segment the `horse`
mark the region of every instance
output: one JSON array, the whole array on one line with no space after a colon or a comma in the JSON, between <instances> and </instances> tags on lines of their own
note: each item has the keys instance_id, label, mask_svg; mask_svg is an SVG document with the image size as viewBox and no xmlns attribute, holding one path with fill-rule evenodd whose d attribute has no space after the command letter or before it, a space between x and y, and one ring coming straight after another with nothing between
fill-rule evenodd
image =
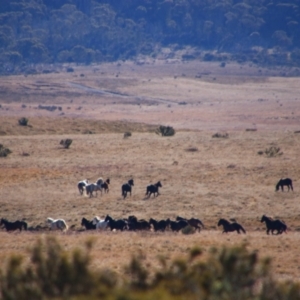
<instances>
[{"instance_id":1,"label":"horse","mask_svg":"<svg viewBox=\"0 0 300 300\"><path fill-rule=\"evenodd\" d=\"M61 219L57 219L47 218L46 222L50 225L50 229L53 230L60 230L64 231L68 230L68 227L65 221L66 220Z\"/></svg>"},{"instance_id":2,"label":"horse","mask_svg":"<svg viewBox=\"0 0 300 300\"><path fill-rule=\"evenodd\" d=\"M85 230L92 230L96 229L96 225L93 224L93 221L89 221L85 218L83 217L81 222L81 226L83 226L87 229Z\"/></svg>"},{"instance_id":3,"label":"horse","mask_svg":"<svg viewBox=\"0 0 300 300\"><path fill-rule=\"evenodd\" d=\"M77 185L80 195L82 195L84 190L84 188L87 184L88 186L88 181L86 178L85 180L79 181Z\"/></svg>"},{"instance_id":4,"label":"horse","mask_svg":"<svg viewBox=\"0 0 300 300\"><path fill-rule=\"evenodd\" d=\"M241 230L244 233L246 233L245 229L239 224L235 222L233 223L231 223L225 219L220 219L218 223L218 226L223 226L223 232L221 233L226 233L236 231L239 235Z\"/></svg>"},{"instance_id":5,"label":"horse","mask_svg":"<svg viewBox=\"0 0 300 300\"><path fill-rule=\"evenodd\" d=\"M102 178L101 178L99 179L98 179L96 183L101 186L101 190L102 188L106 194L107 193L109 192L109 188L110 180L108 177L105 182L104 182Z\"/></svg>"},{"instance_id":6,"label":"horse","mask_svg":"<svg viewBox=\"0 0 300 300\"><path fill-rule=\"evenodd\" d=\"M109 223L109 220L106 221L101 219L97 216L95 217L94 218L92 222L93 222L93 223L96 227L96 229L100 229L102 230L107 228Z\"/></svg>"},{"instance_id":7,"label":"horse","mask_svg":"<svg viewBox=\"0 0 300 300\"><path fill-rule=\"evenodd\" d=\"M134 186L134 180L132 179L131 178L128 182L122 185L122 195L124 200L127 196L128 191L129 192L131 197L132 186Z\"/></svg>"},{"instance_id":8,"label":"horse","mask_svg":"<svg viewBox=\"0 0 300 300\"><path fill-rule=\"evenodd\" d=\"M159 194L159 187L162 187L162 185L160 181L159 180L156 184L152 185L148 185L146 189L146 193L145 195L149 197L150 197L152 193L153 194L155 198L155 193L157 197Z\"/></svg>"},{"instance_id":9,"label":"horse","mask_svg":"<svg viewBox=\"0 0 300 300\"><path fill-rule=\"evenodd\" d=\"M263 215L261 219L261 222L265 222L266 224L267 229L266 231L268 235L270 231L274 234L274 230L278 231L277 232L277 234L282 234L282 232L285 232L286 234L287 226L283 221L276 219L278 220L273 220L273 219L264 215Z\"/></svg>"},{"instance_id":10,"label":"horse","mask_svg":"<svg viewBox=\"0 0 300 300\"><path fill-rule=\"evenodd\" d=\"M101 185L99 185L96 183L93 183L86 185L84 188L86 192L86 194L90 196L90 199L93 195L93 192L96 192L96 197L97 195L97 191L101 191L102 194L102 190Z\"/></svg>"},{"instance_id":11,"label":"horse","mask_svg":"<svg viewBox=\"0 0 300 300\"><path fill-rule=\"evenodd\" d=\"M134 216L129 216L128 221L128 229L131 230L150 230L150 226L151 227L148 221L141 219L143 220L139 220Z\"/></svg>"},{"instance_id":12,"label":"horse","mask_svg":"<svg viewBox=\"0 0 300 300\"><path fill-rule=\"evenodd\" d=\"M105 221L109 221L108 226L112 229L110 230L114 230L114 229L123 231L126 227L127 229L127 223L126 221L121 219L117 220L114 220L111 216L107 215L105 219Z\"/></svg>"},{"instance_id":13,"label":"horse","mask_svg":"<svg viewBox=\"0 0 300 300\"><path fill-rule=\"evenodd\" d=\"M10 222L7 220L3 218L1 218L0 222L0 226L4 225L5 229L8 231L13 231L19 229L19 231L22 231L22 227L25 230L27 230L27 223L23 221L20 221L18 220L14 222Z\"/></svg>"},{"instance_id":14,"label":"horse","mask_svg":"<svg viewBox=\"0 0 300 300\"><path fill-rule=\"evenodd\" d=\"M284 186L287 186L288 188L288 192L291 189L293 191L292 179L288 178L284 178L286 179L280 179L278 183L276 185L276 191L280 190L279 189L280 187L283 192L284 190Z\"/></svg>"},{"instance_id":15,"label":"horse","mask_svg":"<svg viewBox=\"0 0 300 300\"><path fill-rule=\"evenodd\" d=\"M188 226L188 222L184 220L176 221L172 221L169 219L167 219L167 221L170 226L172 231L176 231L177 232L181 230L187 226Z\"/></svg>"},{"instance_id":16,"label":"horse","mask_svg":"<svg viewBox=\"0 0 300 300\"><path fill-rule=\"evenodd\" d=\"M162 220L158 221L152 218L150 218L149 223L151 225L153 225L154 231L160 231L164 232L167 226L168 226L168 222L166 220Z\"/></svg>"},{"instance_id":17,"label":"horse","mask_svg":"<svg viewBox=\"0 0 300 300\"><path fill-rule=\"evenodd\" d=\"M197 229L200 233L201 227L201 225L204 229L204 225L200 219L194 218L186 219L179 216L177 216L176 219L177 221L182 220L188 221L187 222L190 226L195 228L196 231Z\"/></svg>"}]
</instances>

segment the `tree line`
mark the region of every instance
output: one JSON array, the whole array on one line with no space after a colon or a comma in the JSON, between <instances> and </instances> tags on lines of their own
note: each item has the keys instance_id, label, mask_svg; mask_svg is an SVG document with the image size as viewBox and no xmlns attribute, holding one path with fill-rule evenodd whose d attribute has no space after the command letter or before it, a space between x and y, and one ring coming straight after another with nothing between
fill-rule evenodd
<instances>
[{"instance_id":1,"label":"tree line","mask_svg":"<svg viewBox=\"0 0 300 300\"><path fill-rule=\"evenodd\" d=\"M17 0L11 1L5 0L0 3L0 70L19 68L28 64L45 63L57 63L72 62L88 64L93 62L112 61L120 59L131 59L141 54L155 57L159 48L164 47L183 48L188 46L203 51L218 53L228 53L231 58L241 61L251 60L255 63L267 64L300 65L300 41L299 37L300 27L299 21L300 17L299 2L295 0L286 1L282 0L246 0L242 1L230 0L147 0L143 1L137 0ZM205 55L204 60L214 60L216 55Z\"/></svg>"}]
</instances>

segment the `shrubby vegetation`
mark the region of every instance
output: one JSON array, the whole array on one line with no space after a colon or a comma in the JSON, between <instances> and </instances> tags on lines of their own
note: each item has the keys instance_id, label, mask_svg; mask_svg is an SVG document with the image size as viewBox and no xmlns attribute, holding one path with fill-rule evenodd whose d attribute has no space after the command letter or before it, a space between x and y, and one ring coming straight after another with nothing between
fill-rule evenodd
<instances>
[{"instance_id":1,"label":"shrubby vegetation","mask_svg":"<svg viewBox=\"0 0 300 300\"><path fill-rule=\"evenodd\" d=\"M68 149L72 143L74 141L71 139L64 139L60 141L60 145L61 145L66 149Z\"/></svg>"},{"instance_id":2,"label":"shrubby vegetation","mask_svg":"<svg viewBox=\"0 0 300 300\"><path fill-rule=\"evenodd\" d=\"M23 117L18 120L19 125L23 126L27 126L28 125L28 121L29 121L27 118Z\"/></svg>"},{"instance_id":3,"label":"shrubby vegetation","mask_svg":"<svg viewBox=\"0 0 300 300\"><path fill-rule=\"evenodd\" d=\"M0 144L0 157L6 157L11 153L13 152L8 148L7 149L4 145Z\"/></svg>"},{"instance_id":4,"label":"shrubby vegetation","mask_svg":"<svg viewBox=\"0 0 300 300\"><path fill-rule=\"evenodd\" d=\"M280 148L281 147L271 146L268 148L267 148L263 151L258 151L259 156L260 155L264 155L263 154L268 157L276 157L282 155L283 153Z\"/></svg>"},{"instance_id":5,"label":"shrubby vegetation","mask_svg":"<svg viewBox=\"0 0 300 300\"><path fill-rule=\"evenodd\" d=\"M200 56L206 61L232 59L242 62L250 59L253 63L300 66L300 45L299 2L295 0L284 1L274 0L251 1L247 0L236 1L232 0L213 1L209 0L185 0L163 1L151 0L142 2L138 0L127 1L105 0L16 0L12 1L2 1L0 8L0 72L24 71L31 72L29 65L39 63L56 63L73 62L87 64L98 62L132 58L140 54L156 57L159 47L171 47L176 50L186 47L193 47L198 50L191 54L184 54L182 59L194 59Z\"/></svg>"},{"instance_id":6,"label":"shrubby vegetation","mask_svg":"<svg viewBox=\"0 0 300 300\"><path fill-rule=\"evenodd\" d=\"M176 134L174 133L176 133L174 128L170 126L166 126L160 125L158 129L156 131L157 134L163 136L172 136Z\"/></svg>"},{"instance_id":7,"label":"shrubby vegetation","mask_svg":"<svg viewBox=\"0 0 300 300\"><path fill-rule=\"evenodd\" d=\"M92 243L91 241L86 242L85 250L75 250L71 253L66 252L60 244L53 238L47 238L44 242L40 241L31 249L31 261L24 266L22 257L12 255L6 268L2 270L0 291L2 299L32 299L122 299L180 299L221 300L234 299L248 300L252 299L275 300L300 299L300 287L298 283L277 281L273 279L270 270L271 263L269 259L259 259L257 253L248 251L245 246L218 249L211 249L209 254L204 259L200 249L195 248L190 251L186 258L176 259L168 263L164 258L160 258L160 269L153 270L144 264L145 255L141 253L133 257L129 263L124 269L126 276L118 275L110 270L98 270L90 268Z\"/></svg>"}]
</instances>

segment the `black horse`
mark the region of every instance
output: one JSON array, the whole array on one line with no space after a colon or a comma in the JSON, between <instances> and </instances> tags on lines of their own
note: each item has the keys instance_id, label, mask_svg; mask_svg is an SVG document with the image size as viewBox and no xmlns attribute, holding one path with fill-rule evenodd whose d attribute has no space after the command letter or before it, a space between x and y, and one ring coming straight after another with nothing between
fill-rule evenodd
<instances>
[{"instance_id":1,"label":"black horse","mask_svg":"<svg viewBox=\"0 0 300 300\"><path fill-rule=\"evenodd\" d=\"M102 189L104 189L104 192L107 193L109 192L109 188L110 180L109 178L107 179L106 180L106 181L101 184Z\"/></svg>"},{"instance_id":2,"label":"black horse","mask_svg":"<svg viewBox=\"0 0 300 300\"><path fill-rule=\"evenodd\" d=\"M282 232L285 232L286 234L287 226L283 221L276 219L278 220L273 220L273 219L264 215L263 215L261 219L261 222L265 222L266 224L267 230L267 234L269 234L270 230L274 235L274 230L278 231L277 232L277 234L282 234Z\"/></svg>"},{"instance_id":3,"label":"black horse","mask_svg":"<svg viewBox=\"0 0 300 300\"><path fill-rule=\"evenodd\" d=\"M94 222L92 221L90 221L83 217L81 222L81 226L83 226L87 229L85 230L92 230L96 229L96 225L92 223Z\"/></svg>"},{"instance_id":4,"label":"black horse","mask_svg":"<svg viewBox=\"0 0 300 300\"><path fill-rule=\"evenodd\" d=\"M164 232L167 226L168 226L168 222L166 220L162 220L158 221L152 218L150 218L149 223L151 225L153 225L154 231L160 231Z\"/></svg>"},{"instance_id":5,"label":"black horse","mask_svg":"<svg viewBox=\"0 0 300 300\"><path fill-rule=\"evenodd\" d=\"M293 191L292 179L288 178L284 178L286 179L280 179L278 183L276 185L276 191L280 190L279 189L280 187L283 192L284 190L284 186L287 186L288 188L288 192L291 189Z\"/></svg>"},{"instance_id":6,"label":"black horse","mask_svg":"<svg viewBox=\"0 0 300 300\"><path fill-rule=\"evenodd\" d=\"M183 220L177 221L172 221L169 219L167 219L167 221L169 224L172 231L176 231L177 232L181 230L187 226L189 225L187 221Z\"/></svg>"},{"instance_id":7,"label":"black horse","mask_svg":"<svg viewBox=\"0 0 300 300\"><path fill-rule=\"evenodd\" d=\"M131 178L128 182L128 183L123 184L122 187L122 195L124 199L127 197L127 193L129 192L131 197L132 186L134 186L134 180L132 179Z\"/></svg>"},{"instance_id":8,"label":"black horse","mask_svg":"<svg viewBox=\"0 0 300 300\"><path fill-rule=\"evenodd\" d=\"M224 219L220 219L218 223L218 226L223 226L223 232L221 233L226 233L236 231L239 235L241 230L242 232L245 233L246 233L245 229L239 224L235 222L234 223L230 223L228 220Z\"/></svg>"},{"instance_id":9,"label":"black horse","mask_svg":"<svg viewBox=\"0 0 300 300\"><path fill-rule=\"evenodd\" d=\"M128 229L131 230L135 231L136 230L150 230L150 226L151 227L149 222L143 219L139 220L134 216L129 216L128 221Z\"/></svg>"},{"instance_id":10,"label":"black horse","mask_svg":"<svg viewBox=\"0 0 300 300\"><path fill-rule=\"evenodd\" d=\"M4 225L5 229L8 231L13 231L19 229L21 231L23 230L21 229L27 230L27 223L23 221L20 221L18 220L14 222L10 222L7 220L2 218L0 221L0 226Z\"/></svg>"},{"instance_id":11,"label":"black horse","mask_svg":"<svg viewBox=\"0 0 300 300\"><path fill-rule=\"evenodd\" d=\"M111 230L115 230L114 229L123 231L123 230L127 228L127 223L126 221L122 219L114 220L111 216L107 215L105 219L105 222L109 221L108 227L109 226Z\"/></svg>"},{"instance_id":12,"label":"black horse","mask_svg":"<svg viewBox=\"0 0 300 300\"><path fill-rule=\"evenodd\" d=\"M146 193L145 195L149 197L150 197L152 193L153 194L155 198L155 193L157 197L159 194L159 187L162 187L162 185L160 181L159 180L156 184L152 185L148 185L146 189Z\"/></svg>"},{"instance_id":13,"label":"black horse","mask_svg":"<svg viewBox=\"0 0 300 300\"><path fill-rule=\"evenodd\" d=\"M191 218L189 219L183 218L179 216L177 216L176 219L177 221L181 220L185 220L190 226L195 228L196 231L197 229L200 233L201 227L204 228L204 225L200 219L195 218Z\"/></svg>"}]
</instances>

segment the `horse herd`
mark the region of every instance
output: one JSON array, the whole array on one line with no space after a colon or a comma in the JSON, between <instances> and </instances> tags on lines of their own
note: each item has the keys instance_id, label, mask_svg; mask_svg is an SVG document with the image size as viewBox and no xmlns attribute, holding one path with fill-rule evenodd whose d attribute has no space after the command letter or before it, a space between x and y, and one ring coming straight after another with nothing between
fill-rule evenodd
<instances>
[{"instance_id":1,"label":"horse herd","mask_svg":"<svg viewBox=\"0 0 300 300\"><path fill-rule=\"evenodd\" d=\"M102 193L103 189L105 193L109 192L110 179L109 178L104 181L102 177L99 177L95 183L90 183L87 179L79 181L77 185L78 190L81 196L85 192L86 196L93 197L95 192L97 197L97 191L100 191L102 195ZM149 185L146 188L146 194L145 194L149 199L153 193L154 197L159 195L159 188L163 186L159 180L157 183ZM124 200L126 198L128 193L129 193L130 197L132 192L132 188L134 185L134 181L135 180L131 179L126 183L122 184L121 189L121 194Z\"/></svg>"},{"instance_id":2,"label":"horse herd","mask_svg":"<svg viewBox=\"0 0 300 300\"><path fill-rule=\"evenodd\" d=\"M188 226L192 227L195 231L199 231L203 228L205 228L203 223L199 219L193 218L188 219L177 216L176 220L170 220L169 218L165 220L156 220L150 217L149 221L142 219L138 220L135 216L129 216L128 218L115 220L108 215L103 219L96 217L90 221L82 217L81 225L87 230L97 229L124 230L136 231L137 230L146 230L161 231L163 232L168 229L172 231L178 232ZM77 185L79 192L81 195L85 192L90 197L94 196L93 193L98 191L108 193L109 191L110 179L108 178L105 182L101 177L94 183L89 184L88 180L81 180ZM267 234L276 232L277 235L287 231L287 225L282 221L278 219L274 220L270 217L263 215L260 222L265 222ZM235 231L239 234L241 232L246 233L246 231L241 224L234 222L232 223L227 220L222 218L217 223L218 226L223 226L223 233L226 233ZM0 221L0 227L4 227L7 231L24 230L28 229L27 223L19 220L11 222L3 218ZM57 219L47 218L46 221L51 230L59 230L64 231L68 230L68 226L63 219ZM163 186L159 180L157 183L146 187L146 196L150 197L153 193L154 197L159 195L159 188ZM280 179L275 188L277 192L280 188L284 192L284 186L288 186L288 191L293 189L292 181L289 177L284 179ZM126 183L121 186L122 197L125 199L128 193L131 195L133 185L135 180L131 179Z\"/></svg>"},{"instance_id":3,"label":"horse herd","mask_svg":"<svg viewBox=\"0 0 300 300\"><path fill-rule=\"evenodd\" d=\"M196 218L184 218L177 215L176 220L165 219L167 220L156 220L151 217L148 221L144 219L137 219L137 216L132 215L127 218L117 219L113 219L111 216L107 215L103 220L96 216L91 221L83 217L81 223L81 225L87 230L104 230L108 229L118 231L122 231L126 230L131 231L137 231L142 230L158 232L159 231L163 232L167 230L170 230L174 232L178 232L189 226L192 229L199 232L205 227L202 221ZM278 219L275 220L270 217L263 215L260 222L265 222L267 234L276 232L277 235L287 231L287 225L282 221ZM228 220L221 218L216 225L223 226L223 233L233 232L235 231L239 234L241 232L246 233L246 231L242 225L236 222L229 222ZM26 222L22 221L9 222L8 220L2 218L0 221L0 227L4 226L7 231L13 231L17 230L22 231L22 229L27 230L28 226ZM57 219L47 218L46 222L51 230L57 230L66 231L69 229L64 219Z\"/></svg>"}]
</instances>

